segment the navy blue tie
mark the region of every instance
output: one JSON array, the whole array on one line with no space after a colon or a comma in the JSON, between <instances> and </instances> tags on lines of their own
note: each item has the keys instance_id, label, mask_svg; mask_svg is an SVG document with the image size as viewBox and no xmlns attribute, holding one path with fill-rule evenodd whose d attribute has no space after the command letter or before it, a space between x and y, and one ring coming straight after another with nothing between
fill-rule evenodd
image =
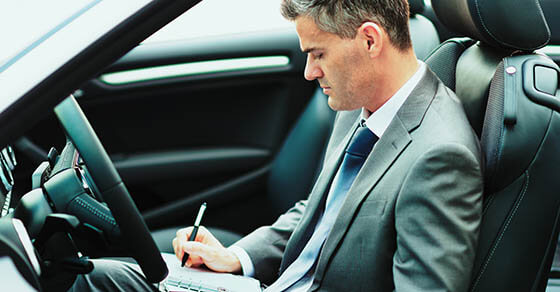
<instances>
[{"instance_id":1,"label":"navy blue tie","mask_svg":"<svg viewBox=\"0 0 560 292\"><path fill-rule=\"evenodd\" d=\"M299 256L282 274L279 279L266 289L265 292L280 291L306 291L311 287L313 271L321 249L334 224L340 209L345 201L346 195L359 171L378 139L367 127L360 126L355 132L345 152L343 160L332 184L326 203L325 211L319 220L311 237Z\"/></svg>"}]
</instances>

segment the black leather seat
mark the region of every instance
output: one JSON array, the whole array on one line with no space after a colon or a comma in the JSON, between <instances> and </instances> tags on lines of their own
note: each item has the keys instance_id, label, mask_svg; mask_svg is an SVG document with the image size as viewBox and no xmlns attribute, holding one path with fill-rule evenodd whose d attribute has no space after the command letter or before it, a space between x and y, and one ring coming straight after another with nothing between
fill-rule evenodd
<instances>
[{"instance_id":1,"label":"black leather seat","mask_svg":"<svg viewBox=\"0 0 560 292\"><path fill-rule=\"evenodd\" d=\"M539 0L545 15L551 31L551 40L549 45L553 45L557 46L560 45L560 1L556 0ZM551 272L551 277L556 279L554 282L555 291L560 291L560 281L558 280L560 277L560 240L557 245L555 254L552 265ZM560 51L550 56L556 63L560 65ZM551 289L550 284L549 282L549 289Z\"/></svg>"},{"instance_id":2,"label":"black leather seat","mask_svg":"<svg viewBox=\"0 0 560 292\"><path fill-rule=\"evenodd\" d=\"M425 8L425 3L421 0L409 0L410 10L410 16L409 23L410 33L415 53L418 59L423 60L441 43L436 28L432 22L422 14Z\"/></svg>"},{"instance_id":3,"label":"black leather seat","mask_svg":"<svg viewBox=\"0 0 560 292\"><path fill-rule=\"evenodd\" d=\"M327 105L326 98L319 87L311 100L277 153L272 163L267 185L267 197L275 212L279 215L291 207L298 201L306 198L310 191L322 162L326 144L331 132L335 114ZM410 0L410 23L413 46L418 59L423 59L441 43L434 25L428 19L421 15L425 7L424 0ZM180 227L172 227L153 231L152 235L161 252L172 252L171 240L175 237L176 230ZM227 247L243 236L227 230L209 227L212 233ZM306 149L306 151L297 151L301 149Z\"/></svg>"},{"instance_id":4,"label":"black leather seat","mask_svg":"<svg viewBox=\"0 0 560 292\"><path fill-rule=\"evenodd\" d=\"M469 291L544 291L558 235L558 219L560 202L558 172L560 168L560 114L559 67L547 57L532 52L536 49L545 46L549 40L550 33L538 2L533 0L473 0L432 0L432 5L438 18L449 28L470 38L453 39L444 43L428 57L427 63L446 84L455 91L463 103L472 126L479 135L486 162L484 204L479 243Z\"/></svg>"}]
</instances>

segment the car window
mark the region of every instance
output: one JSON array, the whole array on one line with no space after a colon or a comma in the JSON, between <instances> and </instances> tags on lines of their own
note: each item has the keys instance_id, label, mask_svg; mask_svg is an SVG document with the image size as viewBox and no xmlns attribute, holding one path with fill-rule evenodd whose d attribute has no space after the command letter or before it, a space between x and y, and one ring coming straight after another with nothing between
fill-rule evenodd
<instances>
[{"instance_id":1,"label":"car window","mask_svg":"<svg viewBox=\"0 0 560 292\"><path fill-rule=\"evenodd\" d=\"M280 13L280 0L241 0L237 1L225 0L204 0L144 41L146 43L176 40L219 35L224 35L236 33L256 31L270 30L289 27L293 27L293 24L283 18Z\"/></svg>"},{"instance_id":2,"label":"car window","mask_svg":"<svg viewBox=\"0 0 560 292\"><path fill-rule=\"evenodd\" d=\"M0 47L0 66L9 59L13 57L40 39L68 19L81 10L86 8L99 1L91 0L57 0L49 1L23 0L21 1L0 1L0 34L2 37L2 44Z\"/></svg>"}]
</instances>

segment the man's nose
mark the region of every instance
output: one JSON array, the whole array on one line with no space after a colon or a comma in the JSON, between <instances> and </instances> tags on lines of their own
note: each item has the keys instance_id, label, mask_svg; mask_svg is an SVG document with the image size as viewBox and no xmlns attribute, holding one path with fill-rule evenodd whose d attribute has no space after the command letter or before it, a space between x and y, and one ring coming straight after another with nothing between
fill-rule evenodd
<instances>
[{"instance_id":1,"label":"man's nose","mask_svg":"<svg viewBox=\"0 0 560 292\"><path fill-rule=\"evenodd\" d=\"M304 78L309 81L311 81L323 77L323 73L320 67L308 57L306 63L306 65L304 73Z\"/></svg>"}]
</instances>

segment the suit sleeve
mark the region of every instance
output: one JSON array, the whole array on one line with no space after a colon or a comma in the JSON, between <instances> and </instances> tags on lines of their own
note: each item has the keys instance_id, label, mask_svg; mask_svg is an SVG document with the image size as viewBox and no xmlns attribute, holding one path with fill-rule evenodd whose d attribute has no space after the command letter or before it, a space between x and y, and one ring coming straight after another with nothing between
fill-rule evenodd
<instances>
[{"instance_id":1,"label":"suit sleeve","mask_svg":"<svg viewBox=\"0 0 560 292\"><path fill-rule=\"evenodd\" d=\"M304 200L297 203L285 213L278 218L275 223L270 226L264 226L257 229L234 244L236 246L240 247L245 250L251 259L254 266L255 273L255 277L264 283L271 283L277 278L283 254L288 240L298 224L302 216L308 201Z\"/></svg>"},{"instance_id":2,"label":"suit sleeve","mask_svg":"<svg viewBox=\"0 0 560 292\"><path fill-rule=\"evenodd\" d=\"M437 145L420 156L408 173L401 188L395 207L395 221L397 248L393 258L393 270L395 291L467 291L470 281L477 243L482 210L482 201L483 181L479 157L460 144Z\"/></svg>"}]
</instances>

